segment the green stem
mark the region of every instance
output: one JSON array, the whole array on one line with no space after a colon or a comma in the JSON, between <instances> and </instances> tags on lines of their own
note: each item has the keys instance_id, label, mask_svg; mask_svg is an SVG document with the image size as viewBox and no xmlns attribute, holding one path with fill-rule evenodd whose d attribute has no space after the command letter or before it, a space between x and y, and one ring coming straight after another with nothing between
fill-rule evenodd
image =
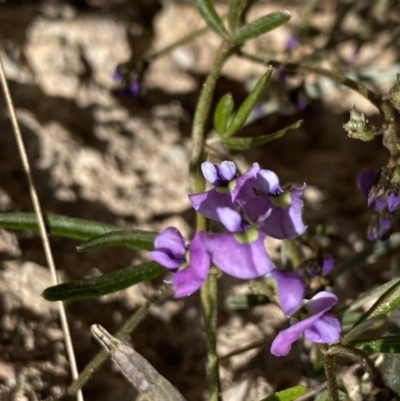
<instances>
[{"instance_id":1,"label":"green stem","mask_svg":"<svg viewBox=\"0 0 400 401\"><path fill-rule=\"evenodd\" d=\"M338 389L337 385L336 372L336 366L334 356L328 352L330 346L326 345L322 345L320 346L324 367L325 373L327 380L327 386L329 395L332 401L339 401Z\"/></svg>"},{"instance_id":2,"label":"green stem","mask_svg":"<svg viewBox=\"0 0 400 401\"><path fill-rule=\"evenodd\" d=\"M205 320L207 337L208 355L208 366L209 388L210 393L209 396L209 401L222 401L220 390L219 369L219 361L216 348L217 338L217 316L218 304L217 295L218 291L217 284L217 271L211 270L206 281L201 288L201 298Z\"/></svg>"},{"instance_id":3,"label":"green stem","mask_svg":"<svg viewBox=\"0 0 400 401\"><path fill-rule=\"evenodd\" d=\"M206 79L203 85L195 111L192 132L192 149L190 159L190 179L191 191L194 193L198 193L204 191L205 186L205 182L200 170L200 165L203 158L203 151L205 140L205 127L210 110L214 91L217 80L223 65L231 51L231 46L227 41L223 41L216 56L213 67ZM197 227L197 229L203 229L204 223L200 222L202 227Z\"/></svg>"}]
</instances>

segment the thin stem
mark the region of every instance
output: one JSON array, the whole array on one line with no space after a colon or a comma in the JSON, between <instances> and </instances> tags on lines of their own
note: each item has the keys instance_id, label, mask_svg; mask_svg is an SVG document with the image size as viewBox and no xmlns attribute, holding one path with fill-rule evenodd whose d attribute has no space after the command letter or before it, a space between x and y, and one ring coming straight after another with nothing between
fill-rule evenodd
<instances>
[{"instance_id":1,"label":"thin stem","mask_svg":"<svg viewBox=\"0 0 400 401\"><path fill-rule=\"evenodd\" d=\"M322 356L327 383L328 392L332 401L339 401L336 372L336 366L334 356L328 353L329 346L322 345L320 349L321 349Z\"/></svg>"},{"instance_id":2,"label":"thin stem","mask_svg":"<svg viewBox=\"0 0 400 401\"><path fill-rule=\"evenodd\" d=\"M55 265L48 237L40 204L25 147L20 130L14 107L7 82L3 65L2 56L0 56L0 75L1 83L9 112L19 152L25 173L27 177L29 188L31 198L39 226L40 234L47 262L51 275L53 285L58 285L58 280ZM75 356L65 309L63 302L58 301L57 304L68 357L70 365L71 375L74 381L78 376L78 371ZM83 401L83 396L81 391L77 391L77 401Z\"/></svg>"},{"instance_id":3,"label":"thin stem","mask_svg":"<svg viewBox=\"0 0 400 401\"><path fill-rule=\"evenodd\" d=\"M223 65L231 51L230 45L227 41L223 41L216 56L213 67L211 71L203 84L195 112L192 130L192 148L190 160L190 183L192 192L197 193L204 191L205 185L204 179L200 173L200 166L203 156L203 151L205 139L205 126L207 121L211 106L214 91L217 80ZM199 226L197 229L201 229Z\"/></svg>"},{"instance_id":4,"label":"thin stem","mask_svg":"<svg viewBox=\"0 0 400 401\"><path fill-rule=\"evenodd\" d=\"M216 349L217 337L217 321L218 323L217 314L218 307L217 292L218 291L217 284L217 272L211 271L206 281L201 288L201 297L204 313L207 337L208 353L208 366L209 388L210 393L209 398L210 401L222 401L220 390L219 369L219 361Z\"/></svg>"}]
</instances>

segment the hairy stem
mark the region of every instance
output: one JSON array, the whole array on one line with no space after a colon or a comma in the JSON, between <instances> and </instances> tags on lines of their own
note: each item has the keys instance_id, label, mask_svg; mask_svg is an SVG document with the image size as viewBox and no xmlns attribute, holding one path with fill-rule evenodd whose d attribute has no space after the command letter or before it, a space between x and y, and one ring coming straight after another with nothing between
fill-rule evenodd
<instances>
[{"instance_id":1,"label":"hairy stem","mask_svg":"<svg viewBox=\"0 0 400 401\"><path fill-rule=\"evenodd\" d=\"M327 380L327 386L329 395L332 401L339 401L336 373L335 355L334 356L328 352L329 346L325 345L321 345L321 350L323 361L325 373Z\"/></svg>"}]
</instances>

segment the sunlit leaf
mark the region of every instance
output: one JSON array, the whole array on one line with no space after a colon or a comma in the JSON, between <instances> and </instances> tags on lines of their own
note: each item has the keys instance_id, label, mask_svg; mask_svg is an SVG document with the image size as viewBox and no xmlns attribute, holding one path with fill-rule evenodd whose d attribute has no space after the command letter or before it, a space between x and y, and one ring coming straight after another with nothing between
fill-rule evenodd
<instances>
[{"instance_id":1,"label":"sunlit leaf","mask_svg":"<svg viewBox=\"0 0 400 401\"><path fill-rule=\"evenodd\" d=\"M104 234L98 237L96 237L78 246L77 249L80 252L96 249L111 247L125 247L134 249L152 251L154 239L158 233L139 230L131 230L127 231L117 231Z\"/></svg>"},{"instance_id":2,"label":"sunlit leaf","mask_svg":"<svg viewBox=\"0 0 400 401\"><path fill-rule=\"evenodd\" d=\"M65 237L80 240L87 240L109 232L121 230L121 228L115 226L93 221L52 214L49 214L44 216L45 223L47 231L50 235ZM19 230L39 232L39 228L36 216L34 213L0 213L0 227L13 230Z\"/></svg>"},{"instance_id":3,"label":"sunlit leaf","mask_svg":"<svg viewBox=\"0 0 400 401\"><path fill-rule=\"evenodd\" d=\"M143 263L137 266L130 267L116 271L116 272L104 275L98 277L88 278L68 283L61 284L47 288L42 295L47 301L68 301L85 299L98 297L124 289L138 283L151 280L159 276L165 272L165 268L152 261Z\"/></svg>"},{"instance_id":4,"label":"sunlit leaf","mask_svg":"<svg viewBox=\"0 0 400 401\"><path fill-rule=\"evenodd\" d=\"M186 401L180 392L168 381L141 355L133 349L107 332L101 325L92 325L91 330L94 337L110 354L119 369L130 383L131 383L145 400L152 401Z\"/></svg>"},{"instance_id":5,"label":"sunlit leaf","mask_svg":"<svg viewBox=\"0 0 400 401\"><path fill-rule=\"evenodd\" d=\"M290 401L295 400L306 393L307 389L303 386L295 386L275 393L259 401Z\"/></svg>"},{"instance_id":6,"label":"sunlit leaf","mask_svg":"<svg viewBox=\"0 0 400 401\"><path fill-rule=\"evenodd\" d=\"M385 354L380 368L382 375L382 377L386 385L391 389L398 395L400 395L400 382L399 378L400 366L400 354Z\"/></svg>"},{"instance_id":7,"label":"sunlit leaf","mask_svg":"<svg viewBox=\"0 0 400 401\"><path fill-rule=\"evenodd\" d=\"M280 138L290 131L296 129L302 125L303 121L301 120L290 126L278 131L274 133L269 134L256 137L238 137L224 138L222 142L228 149L233 150L246 150L266 144L266 143L274 141Z\"/></svg>"},{"instance_id":8,"label":"sunlit leaf","mask_svg":"<svg viewBox=\"0 0 400 401\"><path fill-rule=\"evenodd\" d=\"M234 103L233 98L231 93L226 93L220 100L217 105L215 109L213 118L214 126L215 131L222 135L225 135L228 125L229 119L231 116L234 109Z\"/></svg>"},{"instance_id":9,"label":"sunlit leaf","mask_svg":"<svg viewBox=\"0 0 400 401\"><path fill-rule=\"evenodd\" d=\"M268 83L271 76L273 70L271 66L267 70L259 80L253 90L249 94L243 102L237 111L234 117L228 127L225 133L225 136L229 137L233 135L242 128L255 106L265 88Z\"/></svg>"},{"instance_id":10,"label":"sunlit leaf","mask_svg":"<svg viewBox=\"0 0 400 401\"><path fill-rule=\"evenodd\" d=\"M348 344L348 345L360 350L373 353L377 352L384 353L389 353L391 354L400 353L400 335L396 335L394 336L388 336L376 338L365 339L353 341Z\"/></svg>"},{"instance_id":11,"label":"sunlit leaf","mask_svg":"<svg viewBox=\"0 0 400 401\"><path fill-rule=\"evenodd\" d=\"M253 39L278 27L289 21L291 16L290 12L286 10L283 10L278 12L272 13L258 19L248 24L243 26L234 33L230 41L235 45L239 45L250 39Z\"/></svg>"},{"instance_id":12,"label":"sunlit leaf","mask_svg":"<svg viewBox=\"0 0 400 401\"><path fill-rule=\"evenodd\" d=\"M342 337L342 344L345 345L359 337L363 334L369 331L375 330L381 327L385 324L387 320L386 316L379 316L381 315L364 320L358 324L351 330Z\"/></svg>"},{"instance_id":13,"label":"sunlit leaf","mask_svg":"<svg viewBox=\"0 0 400 401\"><path fill-rule=\"evenodd\" d=\"M223 26L221 18L218 15L211 1L212 0L191 0L205 21L208 27L218 34L219 36L223 37L227 37L227 32L224 26Z\"/></svg>"}]
</instances>

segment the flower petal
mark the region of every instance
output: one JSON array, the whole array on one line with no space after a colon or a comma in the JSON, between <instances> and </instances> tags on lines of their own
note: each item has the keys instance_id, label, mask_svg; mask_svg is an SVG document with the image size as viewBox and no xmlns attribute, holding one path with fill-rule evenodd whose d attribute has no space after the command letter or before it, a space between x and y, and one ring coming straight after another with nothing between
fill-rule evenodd
<instances>
[{"instance_id":1,"label":"flower petal","mask_svg":"<svg viewBox=\"0 0 400 401\"><path fill-rule=\"evenodd\" d=\"M283 191L279 185L279 178L274 172L270 170L265 170L263 169L257 172L257 181L259 188L264 194L269 195L280 195Z\"/></svg>"},{"instance_id":2,"label":"flower petal","mask_svg":"<svg viewBox=\"0 0 400 401\"><path fill-rule=\"evenodd\" d=\"M230 234L226 233L220 234L207 234L203 240L206 247L211 257L212 263L225 273L234 277L242 279L249 279L262 276L271 271L275 267L266 252L264 245L265 234L257 231L254 229L249 229L246 233L240 234ZM248 238L246 241L246 235Z\"/></svg>"},{"instance_id":3,"label":"flower petal","mask_svg":"<svg viewBox=\"0 0 400 401\"><path fill-rule=\"evenodd\" d=\"M332 257L326 257L323 259L322 266L322 275L327 275L330 273L334 266L334 258Z\"/></svg>"},{"instance_id":4,"label":"flower petal","mask_svg":"<svg viewBox=\"0 0 400 401\"><path fill-rule=\"evenodd\" d=\"M175 296L177 298L188 296L199 289L207 277L210 265L210 258L203 244L202 238L205 233L199 232L194 236L189 248L189 265L185 268L176 272L172 280L173 283L176 289Z\"/></svg>"},{"instance_id":5,"label":"flower petal","mask_svg":"<svg viewBox=\"0 0 400 401\"><path fill-rule=\"evenodd\" d=\"M231 208L227 207L219 207L221 208L217 208L217 215L218 213L219 220L229 232L234 233L242 232L243 230L242 222L243 222L242 218L238 212Z\"/></svg>"},{"instance_id":6,"label":"flower petal","mask_svg":"<svg viewBox=\"0 0 400 401\"><path fill-rule=\"evenodd\" d=\"M252 167L246 172L241 176L231 182L230 186L232 198L233 203L241 206L250 199L256 196L254 189L258 186L256 176L257 172L261 169L258 163L254 163Z\"/></svg>"},{"instance_id":7,"label":"flower petal","mask_svg":"<svg viewBox=\"0 0 400 401\"><path fill-rule=\"evenodd\" d=\"M267 274L268 279L274 280L279 301L281 307L283 312L286 316L290 315L298 309L302 304L305 290L302 278L297 272L282 271L275 269Z\"/></svg>"},{"instance_id":8,"label":"flower petal","mask_svg":"<svg viewBox=\"0 0 400 401\"><path fill-rule=\"evenodd\" d=\"M220 166L215 165L209 162L202 162L201 169L206 180L210 183L215 186L227 186L231 180L235 177L237 168L233 162L229 161L223 161Z\"/></svg>"},{"instance_id":9,"label":"flower petal","mask_svg":"<svg viewBox=\"0 0 400 401\"><path fill-rule=\"evenodd\" d=\"M341 326L339 320L331 314L327 313L314 323L312 327L304 331L304 337L310 341L317 343L331 344L336 342L340 339Z\"/></svg>"},{"instance_id":10,"label":"flower petal","mask_svg":"<svg viewBox=\"0 0 400 401\"><path fill-rule=\"evenodd\" d=\"M395 195L394 193L390 193L387 198L388 211L391 213L394 212L397 207L400 203L400 195Z\"/></svg>"},{"instance_id":11,"label":"flower petal","mask_svg":"<svg viewBox=\"0 0 400 401\"><path fill-rule=\"evenodd\" d=\"M356 181L357 179L357 184L358 188L362 191L366 198L370 197L369 196L369 190L376 176L377 171L374 169L367 169L358 174Z\"/></svg>"}]
</instances>

